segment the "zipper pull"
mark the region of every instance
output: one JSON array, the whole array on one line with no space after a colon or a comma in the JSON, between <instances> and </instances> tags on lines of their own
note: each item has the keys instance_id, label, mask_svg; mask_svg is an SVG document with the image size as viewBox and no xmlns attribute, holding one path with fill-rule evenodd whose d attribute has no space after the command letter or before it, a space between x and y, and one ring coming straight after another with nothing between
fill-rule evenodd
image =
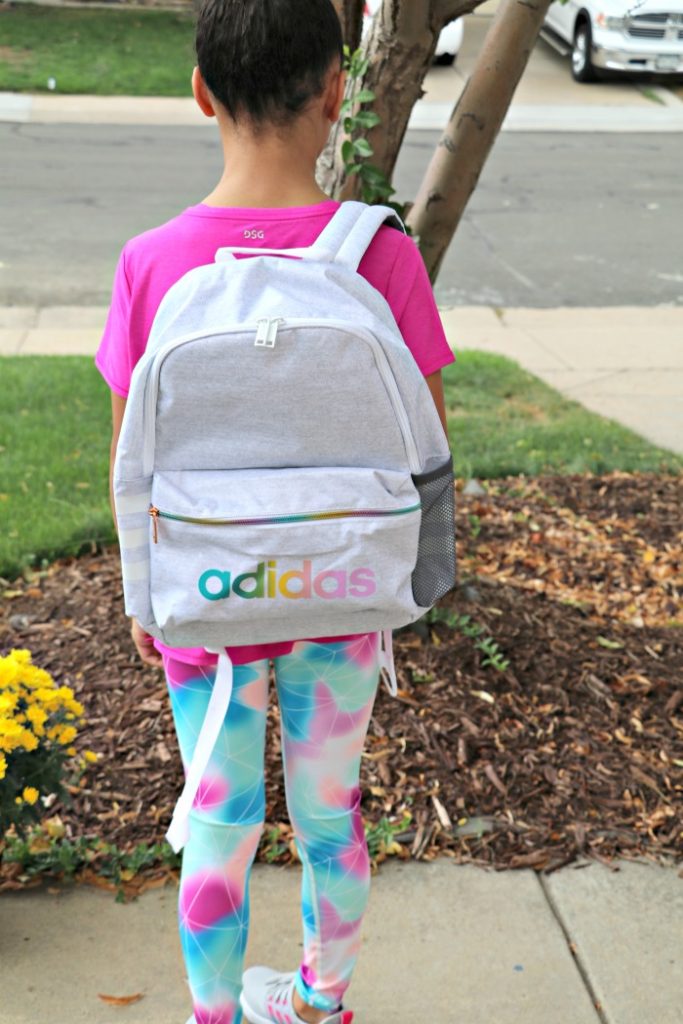
<instances>
[{"instance_id":1,"label":"zipper pull","mask_svg":"<svg viewBox=\"0 0 683 1024\"><path fill-rule=\"evenodd\" d=\"M258 347L263 347L267 346L270 326L270 320L267 318L262 318L257 321L257 331L254 345Z\"/></svg>"},{"instance_id":2,"label":"zipper pull","mask_svg":"<svg viewBox=\"0 0 683 1024\"><path fill-rule=\"evenodd\" d=\"M257 330L255 342L255 346L260 347L274 348L275 346L279 324L284 323L284 318L279 317L277 318L262 318L257 321Z\"/></svg>"},{"instance_id":3,"label":"zipper pull","mask_svg":"<svg viewBox=\"0 0 683 1024\"><path fill-rule=\"evenodd\" d=\"M159 512L158 508L152 505L149 510L149 514L152 520L153 528L153 540L156 545L158 542L158 526Z\"/></svg>"},{"instance_id":4,"label":"zipper pull","mask_svg":"<svg viewBox=\"0 0 683 1024\"><path fill-rule=\"evenodd\" d=\"M284 319L281 317L270 319L266 342L267 347L274 348L277 336L278 329L280 324L284 323Z\"/></svg>"}]
</instances>

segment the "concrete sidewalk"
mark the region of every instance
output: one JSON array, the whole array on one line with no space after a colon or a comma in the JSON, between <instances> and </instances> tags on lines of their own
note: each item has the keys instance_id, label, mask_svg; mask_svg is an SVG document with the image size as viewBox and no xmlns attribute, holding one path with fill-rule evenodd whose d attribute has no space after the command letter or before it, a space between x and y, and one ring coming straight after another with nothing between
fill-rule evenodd
<instances>
[{"instance_id":1,"label":"concrete sidewalk","mask_svg":"<svg viewBox=\"0 0 683 1024\"><path fill-rule=\"evenodd\" d=\"M671 90L655 86L650 87L651 94L660 97L659 101L648 100L634 87L617 86L625 94L620 102L615 102L615 94L605 94L606 102L586 102L584 98L575 103L559 102L551 93L543 102L513 101L502 124L501 131L520 131L629 132L638 133L683 131L683 102ZM13 123L181 126L205 127L215 131L215 122L201 114L193 99L182 98L29 94L0 92L0 121ZM414 107L408 126L410 130L440 130L446 125L466 81L454 69L436 68L426 83L430 93ZM441 100L430 98L440 94L448 97ZM527 95L533 94L527 85Z\"/></svg>"},{"instance_id":2,"label":"concrete sidewalk","mask_svg":"<svg viewBox=\"0 0 683 1024\"><path fill-rule=\"evenodd\" d=\"M532 309L499 309L486 306L463 306L442 310L442 318L453 349L473 348L508 356L564 394L598 413L626 425L657 445L683 454L683 306ZM106 307L0 307L0 355L27 354L94 354L105 322Z\"/></svg>"},{"instance_id":3,"label":"concrete sidewalk","mask_svg":"<svg viewBox=\"0 0 683 1024\"><path fill-rule=\"evenodd\" d=\"M636 76L585 84L576 83L571 77L568 57L562 57L543 39L538 38L502 126L503 131L654 132L683 132L683 86L640 80ZM60 73L58 66L53 69L58 91L33 95L22 93L0 93L0 121L20 123L55 123L213 126L213 122L202 115L192 98L59 95ZM409 125L410 129L439 130L445 125L471 74L493 16L493 3L486 11L478 10L465 17L463 42L454 67L433 67L424 82L425 96L415 107Z\"/></svg>"},{"instance_id":4,"label":"concrete sidewalk","mask_svg":"<svg viewBox=\"0 0 683 1024\"><path fill-rule=\"evenodd\" d=\"M683 884L676 868L621 860L610 867L583 861L544 877L530 870L498 872L457 864L444 857L432 863L387 861L373 879L360 956L346 1002L359 1023L500 1024L680 1024L683 1001ZM175 886L143 894L136 903L117 905L112 894L85 886L63 889L59 896L40 891L0 896L0 1024L183 1024L192 1010L177 929ZM300 869L255 865L251 886L251 922L246 964L265 963L286 971L294 968L302 951L299 909ZM126 1006L108 1006L97 997L101 994L122 996L140 993L143 999Z\"/></svg>"}]
</instances>

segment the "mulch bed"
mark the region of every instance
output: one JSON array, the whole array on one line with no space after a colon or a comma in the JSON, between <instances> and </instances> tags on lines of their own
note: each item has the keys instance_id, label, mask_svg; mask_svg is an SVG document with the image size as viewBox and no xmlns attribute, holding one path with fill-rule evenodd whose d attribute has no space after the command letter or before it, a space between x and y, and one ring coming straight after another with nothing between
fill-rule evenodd
<instances>
[{"instance_id":1,"label":"mulch bed","mask_svg":"<svg viewBox=\"0 0 683 1024\"><path fill-rule=\"evenodd\" d=\"M577 859L639 858L669 864L683 860L683 566L681 522L683 478L638 474L503 479L487 485L487 494L458 495L459 589L440 606L440 621L422 622L395 635L400 692L396 700L380 689L362 766L363 811L366 822L399 821L406 810L412 817L393 852L425 861L439 855L499 869L528 867L548 873ZM110 550L59 563L37 579L8 586L0 612L0 648L29 647L36 663L73 688L87 712L76 746L96 750L103 756L89 770L71 808L56 803L49 810L67 825L67 836L96 834L129 850L138 842L162 841L183 778L163 676L136 662L123 613L117 552ZM283 845L280 862L293 858L282 783L277 710L272 689L266 761L267 825L259 857L274 857L265 840L269 829L278 829ZM510 664L503 672L486 663L485 653L447 619L450 611L484 627Z\"/></svg>"}]
</instances>

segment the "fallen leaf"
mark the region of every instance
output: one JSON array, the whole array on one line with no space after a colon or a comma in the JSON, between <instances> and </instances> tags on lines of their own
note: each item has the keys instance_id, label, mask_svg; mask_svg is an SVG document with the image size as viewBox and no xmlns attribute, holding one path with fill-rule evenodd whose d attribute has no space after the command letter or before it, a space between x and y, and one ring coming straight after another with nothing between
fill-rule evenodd
<instances>
[{"instance_id":1,"label":"fallen leaf","mask_svg":"<svg viewBox=\"0 0 683 1024\"><path fill-rule=\"evenodd\" d=\"M98 993L98 998L104 1002L111 1005L129 1005L141 1000L144 996L143 992L128 996L115 996L102 994Z\"/></svg>"},{"instance_id":2,"label":"fallen leaf","mask_svg":"<svg viewBox=\"0 0 683 1024\"><path fill-rule=\"evenodd\" d=\"M602 647L607 649L614 650L622 649L624 645L620 642L607 639L603 636L599 635L596 639L598 644Z\"/></svg>"}]
</instances>

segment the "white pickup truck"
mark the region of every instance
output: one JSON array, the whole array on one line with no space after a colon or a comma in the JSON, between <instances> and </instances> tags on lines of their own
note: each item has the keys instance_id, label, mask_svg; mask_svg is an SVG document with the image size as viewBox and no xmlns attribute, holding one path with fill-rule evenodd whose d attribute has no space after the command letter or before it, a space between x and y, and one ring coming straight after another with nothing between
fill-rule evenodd
<instances>
[{"instance_id":1,"label":"white pickup truck","mask_svg":"<svg viewBox=\"0 0 683 1024\"><path fill-rule=\"evenodd\" d=\"M683 81L683 0L634 0L630 3L625 0L555 0L550 4L540 36L563 55L571 54L572 77L579 82L595 81L603 71L642 73L665 75L676 81Z\"/></svg>"}]
</instances>

